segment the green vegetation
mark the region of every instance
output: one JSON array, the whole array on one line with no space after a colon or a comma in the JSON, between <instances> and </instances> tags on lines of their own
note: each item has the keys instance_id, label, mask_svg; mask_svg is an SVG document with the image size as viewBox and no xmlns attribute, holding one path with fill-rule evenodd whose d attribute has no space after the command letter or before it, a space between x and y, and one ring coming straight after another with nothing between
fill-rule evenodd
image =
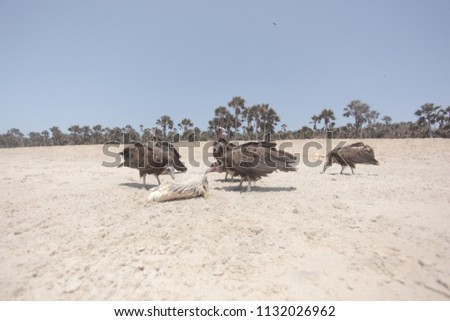
<instances>
[{"instance_id":1,"label":"green vegetation","mask_svg":"<svg viewBox=\"0 0 450 321\"><path fill-rule=\"evenodd\" d=\"M336 116L333 110L325 108L317 115L312 115L310 123L312 127L304 125L300 129L289 130L286 124L281 124L279 132L275 129L281 120L277 113L276 108L263 103L250 106L245 105L245 99L238 96L233 98L228 102L227 107L220 106L215 109L213 117L208 123L208 128L204 131L194 125L191 119L187 118L182 119L175 128L174 122L169 115L163 115L155 121L155 128L145 128L142 124L138 133L130 124L123 127L105 128L99 124L92 127L76 125L70 126L65 133L55 126L41 132L31 132L26 135L16 128L11 128L5 133L0 135L0 148L35 146L50 146L100 144L114 141L128 143L132 141L149 141L156 137L173 141L215 140L215 126L224 127L229 133L232 140L261 140L270 134L272 139L303 139L324 138L327 131L332 132L335 138L418 138L436 137L450 138L450 106L445 108L431 103L424 104L414 113L418 118L416 122L405 122L395 123L390 116L385 115L378 121L380 114L365 103L359 100L354 100L344 107L342 116L350 119L354 122L339 127L335 125Z\"/></svg>"}]
</instances>

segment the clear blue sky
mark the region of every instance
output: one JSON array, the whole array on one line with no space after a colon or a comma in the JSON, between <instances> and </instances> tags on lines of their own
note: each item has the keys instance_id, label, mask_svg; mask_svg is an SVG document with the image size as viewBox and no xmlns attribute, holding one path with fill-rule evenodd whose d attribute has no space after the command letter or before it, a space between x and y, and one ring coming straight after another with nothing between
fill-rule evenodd
<instances>
[{"instance_id":1,"label":"clear blue sky","mask_svg":"<svg viewBox=\"0 0 450 321\"><path fill-rule=\"evenodd\" d=\"M361 99L382 115L390 115L394 121L415 120L414 111L427 102L445 106L450 105L450 0L347 0L290 0L165 1L81 0L0 0L0 134L13 126L25 132L43 130L55 125L64 130L72 124L84 125L123 126L130 124L138 130L140 123L151 128L159 116L168 113L177 124L183 117L191 118L196 126L205 129L216 107L226 104L234 96L242 96L248 104L267 103L276 109L288 129L296 129L309 123L311 116L326 107L334 110L340 125L352 121L343 117L342 110L351 100Z\"/></svg>"}]
</instances>

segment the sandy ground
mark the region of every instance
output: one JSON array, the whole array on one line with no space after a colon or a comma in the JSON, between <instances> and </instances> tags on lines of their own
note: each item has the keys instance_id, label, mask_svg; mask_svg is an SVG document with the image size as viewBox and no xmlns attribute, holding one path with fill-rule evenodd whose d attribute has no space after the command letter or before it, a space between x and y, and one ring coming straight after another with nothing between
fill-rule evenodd
<instances>
[{"instance_id":1,"label":"sandy ground","mask_svg":"<svg viewBox=\"0 0 450 321\"><path fill-rule=\"evenodd\" d=\"M302 160L296 173L276 173L257 182L252 193L235 191L237 183L223 182L224 174L213 173L208 176L210 191L206 199L192 199L167 203L155 203L147 201L148 191L142 188L137 170L102 167L102 161L112 161L102 153L102 146L78 146L2 149L0 163L0 300L326 300L450 300L450 140L428 140L364 140L374 148L380 166L358 165L354 175L339 175L340 167L336 164L323 175L319 174L323 167L307 167ZM178 181L198 177L207 166L195 167L188 164L188 173L175 176ZM308 141L295 141L291 151L300 152ZM197 148L194 159L201 161L203 149ZM311 160L325 151L311 149ZM182 148L183 161L188 160L187 149ZM156 185L156 179L151 175L146 183ZM161 176L162 182L170 181L170 176Z\"/></svg>"}]
</instances>

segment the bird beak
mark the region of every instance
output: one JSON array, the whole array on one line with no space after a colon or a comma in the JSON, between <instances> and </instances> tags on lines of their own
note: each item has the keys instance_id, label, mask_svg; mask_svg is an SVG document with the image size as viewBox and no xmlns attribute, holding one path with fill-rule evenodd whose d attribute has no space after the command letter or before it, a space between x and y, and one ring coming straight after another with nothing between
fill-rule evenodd
<instances>
[{"instance_id":1,"label":"bird beak","mask_svg":"<svg viewBox=\"0 0 450 321\"><path fill-rule=\"evenodd\" d=\"M222 167L216 163L213 164L207 169L205 173L218 172L222 172Z\"/></svg>"},{"instance_id":2,"label":"bird beak","mask_svg":"<svg viewBox=\"0 0 450 321\"><path fill-rule=\"evenodd\" d=\"M175 179L174 171L173 167L169 166L167 167L166 167L162 174L166 174L170 175L172 179Z\"/></svg>"}]
</instances>

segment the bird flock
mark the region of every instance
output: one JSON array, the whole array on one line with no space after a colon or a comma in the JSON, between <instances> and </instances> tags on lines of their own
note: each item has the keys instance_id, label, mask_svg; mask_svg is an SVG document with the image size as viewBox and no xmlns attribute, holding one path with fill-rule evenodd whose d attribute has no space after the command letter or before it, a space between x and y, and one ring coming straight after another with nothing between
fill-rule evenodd
<instances>
[{"instance_id":1,"label":"bird flock","mask_svg":"<svg viewBox=\"0 0 450 321\"><path fill-rule=\"evenodd\" d=\"M247 191L250 192L253 183L270 174L277 171L290 172L296 171L297 158L291 153L278 149L275 142L265 141L253 141L238 145L227 141L223 136L228 134L223 127L216 127L216 140L213 145L213 155L216 161L205 170L199 178L185 182L174 181L161 185L159 175L169 175L175 180L175 172L186 172L188 168L180 161L181 156L172 144L157 139L147 144L136 142L124 148L120 154L123 158L123 162L117 167L126 167L138 169L140 176L143 180L143 187L146 188L146 175L154 175L158 182L158 186L150 189L149 200L161 202L182 199L204 196L208 193L208 187L207 174L215 172L226 173L225 182L230 175L233 182L236 176L241 177L237 190L242 190L243 183L247 182ZM380 165L375 158L373 149L367 145L359 142L346 146L337 146L327 154L321 175L334 163L341 165L341 174L348 165L354 175L355 164L365 164Z\"/></svg>"}]
</instances>

